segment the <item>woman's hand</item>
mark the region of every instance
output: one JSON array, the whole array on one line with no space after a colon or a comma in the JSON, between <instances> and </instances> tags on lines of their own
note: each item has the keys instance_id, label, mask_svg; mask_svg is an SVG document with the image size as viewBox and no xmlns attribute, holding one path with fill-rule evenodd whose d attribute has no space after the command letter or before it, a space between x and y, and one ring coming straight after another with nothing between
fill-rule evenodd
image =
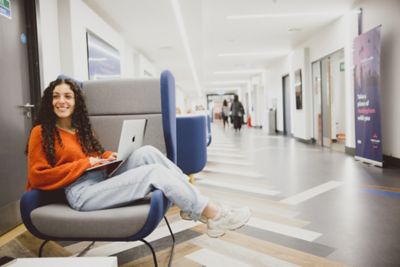
<instances>
[{"instance_id":1,"label":"woman's hand","mask_svg":"<svg viewBox=\"0 0 400 267\"><path fill-rule=\"evenodd\" d=\"M110 158L104 159L97 157L89 157L89 161L91 166L95 166L103 164L108 162L112 160L108 159Z\"/></svg>"},{"instance_id":2,"label":"woman's hand","mask_svg":"<svg viewBox=\"0 0 400 267\"><path fill-rule=\"evenodd\" d=\"M118 153L114 152L107 158L107 160L112 161L117 159L117 154Z\"/></svg>"}]
</instances>

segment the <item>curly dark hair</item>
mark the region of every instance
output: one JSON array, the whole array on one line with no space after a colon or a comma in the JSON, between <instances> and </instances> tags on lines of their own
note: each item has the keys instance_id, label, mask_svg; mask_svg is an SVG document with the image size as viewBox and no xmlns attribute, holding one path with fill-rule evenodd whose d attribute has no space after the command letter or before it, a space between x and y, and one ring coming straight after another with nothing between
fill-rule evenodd
<instances>
[{"instance_id":1,"label":"curly dark hair","mask_svg":"<svg viewBox=\"0 0 400 267\"><path fill-rule=\"evenodd\" d=\"M58 128L56 127L57 117L53 109L53 91L55 87L61 84L68 84L74 93L75 103L75 107L72 116L72 126L76 131L76 135L81 145L83 152L87 155L95 153L103 154L104 149L94 134L90 121L82 90L81 90L79 85L71 79L58 79L51 82L48 87L44 90L39 109L34 125L34 127L41 124L42 130L42 141L43 139L42 147L45 153L47 161L53 166L55 165L55 139L62 147L63 145Z\"/></svg>"}]
</instances>

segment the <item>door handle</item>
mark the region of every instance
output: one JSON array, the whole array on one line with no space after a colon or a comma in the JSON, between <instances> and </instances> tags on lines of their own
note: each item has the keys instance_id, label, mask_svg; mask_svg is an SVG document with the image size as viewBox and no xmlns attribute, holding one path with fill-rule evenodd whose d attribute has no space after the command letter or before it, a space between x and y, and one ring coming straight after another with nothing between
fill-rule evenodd
<instances>
[{"instance_id":1,"label":"door handle","mask_svg":"<svg viewBox=\"0 0 400 267\"><path fill-rule=\"evenodd\" d=\"M22 109L24 110L24 114L27 118L31 118L32 116L32 114L31 109L35 107L35 105L31 104L28 102L24 105L18 105L17 107Z\"/></svg>"},{"instance_id":2,"label":"door handle","mask_svg":"<svg viewBox=\"0 0 400 267\"><path fill-rule=\"evenodd\" d=\"M31 109L29 108L33 108L36 106L32 104L31 105L28 101L25 105L18 105L19 108L29 109L27 108Z\"/></svg>"}]
</instances>

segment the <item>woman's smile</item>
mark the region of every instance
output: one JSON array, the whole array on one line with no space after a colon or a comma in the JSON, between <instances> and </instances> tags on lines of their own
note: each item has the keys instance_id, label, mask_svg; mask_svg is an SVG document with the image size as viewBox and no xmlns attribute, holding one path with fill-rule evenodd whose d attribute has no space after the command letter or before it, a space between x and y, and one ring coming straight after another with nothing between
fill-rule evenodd
<instances>
[{"instance_id":1,"label":"woman's smile","mask_svg":"<svg viewBox=\"0 0 400 267\"><path fill-rule=\"evenodd\" d=\"M73 92L68 84L61 84L57 86L56 86L53 91L53 110L56 115L59 119L71 119L71 117L74 111L75 103L75 97L74 92Z\"/></svg>"}]
</instances>

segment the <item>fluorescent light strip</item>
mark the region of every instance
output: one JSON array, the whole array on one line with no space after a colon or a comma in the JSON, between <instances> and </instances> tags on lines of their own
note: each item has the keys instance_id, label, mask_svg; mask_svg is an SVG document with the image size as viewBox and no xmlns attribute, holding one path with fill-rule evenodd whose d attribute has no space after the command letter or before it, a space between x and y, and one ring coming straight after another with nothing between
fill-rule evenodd
<instances>
[{"instance_id":1,"label":"fluorescent light strip","mask_svg":"<svg viewBox=\"0 0 400 267\"><path fill-rule=\"evenodd\" d=\"M189 44L188 38L186 32L182 16L181 9L179 5L178 0L171 0L172 5L175 16L178 26L180 34L188 61L190 67L197 91L199 96L201 96L201 90L198 78L193 59L191 50Z\"/></svg>"},{"instance_id":2,"label":"fluorescent light strip","mask_svg":"<svg viewBox=\"0 0 400 267\"><path fill-rule=\"evenodd\" d=\"M259 73L265 71L262 69L250 69L246 70L242 70L226 71L215 71L214 74L244 74L255 73Z\"/></svg>"},{"instance_id":3,"label":"fluorescent light strip","mask_svg":"<svg viewBox=\"0 0 400 267\"><path fill-rule=\"evenodd\" d=\"M235 53L224 53L218 54L219 57L236 56L273 56L285 55L289 53L291 51L270 51L268 52L253 52Z\"/></svg>"},{"instance_id":4,"label":"fluorescent light strip","mask_svg":"<svg viewBox=\"0 0 400 267\"><path fill-rule=\"evenodd\" d=\"M241 84L249 82L246 80L234 80L230 81L217 81L210 83L215 85L222 84Z\"/></svg>"},{"instance_id":5,"label":"fluorescent light strip","mask_svg":"<svg viewBox=\"0 0 400 267\"><path fill-rule=\"evenodd\" d=\"M317 17L336 16L340 16L344 14L346 12L327 12L323 13L287 13L267 14L258 14L238 15L230 15L225 18L229 19L233 19L231 20L238 19L251 19L272 18L277 18L298 17Z\"/></svg>"},{"instance_id":6,"label":"fluorescent light strip","mask_svg":"<svg viewBox=\"0 0 400 267\"><path fill-rule=\"evenodd\" d=\"M240 88L232 87L214 87L210 88L207 88L208 91L218 91L222 93L229 91L228 92L238 91L239 89Z\"/></svg>"}]
</instances>

